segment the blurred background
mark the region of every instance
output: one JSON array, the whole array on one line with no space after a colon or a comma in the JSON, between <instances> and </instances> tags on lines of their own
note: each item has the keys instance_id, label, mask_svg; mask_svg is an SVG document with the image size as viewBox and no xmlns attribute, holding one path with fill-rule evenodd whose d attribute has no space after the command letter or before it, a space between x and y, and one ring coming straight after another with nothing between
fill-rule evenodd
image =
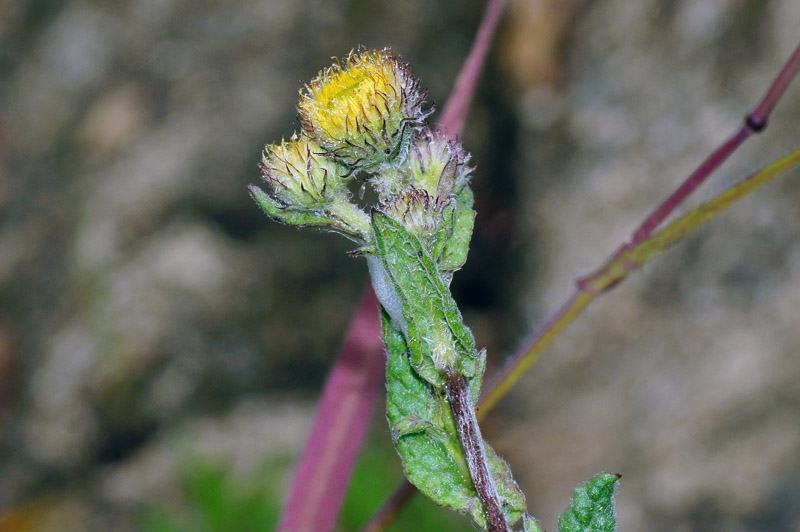
<instances>
[{"instance_id":1,"label":"blurred background","mask_svg":"<svg viewBox=\"0 0 800 532\"><path fill-rule=\"evenodd\" d=\"M264 0L198 1L0 0L0 531L271 531L327 372L367 277L363 262L344 255L351 245L341 237L279 226L260 214L243 187L257 181L261 149L298 129L294 107L301 84L356 46L391 47L407 61L441 109L476 29L485 4L477 0ZM485 436L510 463L534 513L550 531L576 485L601 469L624 474L617 498L620 530L679 531L800 530L800 174L796 169L702 230L595 303L555 344L486 422ZM488 347L491 373L570 292L575 278L600 264L646 214L737 125L800 40L800 2L784 0L511 0L462 138L476 165L477 229L466 268L455 276L453 289L479 344ZM340 531L357 530L402 477L380 404L343 514ZM800 145L800 84L782 100L766 134L754 139L698 194L700 200ZM474 530L473 524L418 498L391 531Z\"/></svg>"}]
</instances>

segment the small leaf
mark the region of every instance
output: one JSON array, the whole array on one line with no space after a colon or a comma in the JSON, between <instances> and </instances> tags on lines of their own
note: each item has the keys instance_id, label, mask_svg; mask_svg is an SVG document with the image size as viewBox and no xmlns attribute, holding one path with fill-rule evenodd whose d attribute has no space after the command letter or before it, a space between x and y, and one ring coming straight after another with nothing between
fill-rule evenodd
<instances>
[{"instance_id":1,"label":"small leaf","mask_svg":"<svg viewBox=\"0 0 800 532\"><path fill-rule=\"evenodd\" d=\"M526 501L524 495L514 480L509 466L484 440L484 447L488 462L491 475L494 480L496 489L501 502L505 508L506 516L508 523L514 523L522 515L526 508Z\"/></svg>"},{"instance_id":2,"label":"small leaf","mask_svg":"<svg viewBox=\"0 0 800 532\"><path fill-rule=\"evenodd\" d=\"M418 375L411 366L408 348L402 333L393 326L387 313L383 311L384 339L387 349L387 415L396 448L401 459L406 477L422 492L440 505L470 514L479 526L486 527L486 521L483 506L474 488L453 421L452 413L441 389L437 389ZM506 463L484 442L487 458L508 522L516 522L525 510L525 499L513 479Z\"/></svg>"},{"instance_id":3,"label":"small leaf","mask_svg":"<svg viewBox=\"0 0 800 532\"><path fill-rule=\"evenodd\" d=\"M528 514L523 514L523 532L543 532L537 520Z\"/></svg>"},{"instance_id":4,"label":"small leaf","mask_svg":"<svg viewBox=\"0 0 800 532\"><path fill-rule=\"evenodd\" d=\"M406 338L411 356L411 363L418 374L440 390L444 385L443 371L458 369L460 373L469 378L475 378L483 366L476 350L473 335L466 326L448 287L441 277L434 261L419 239L393 220L381 212L373 211L373 225L376 243L382 263L402 301L402 312L407 325Z\"/></svg>"},{"instance_id":5,"label":"small leaf","mask_svg":"<svg viewBox=\"0 0 800 532\"><path fill-rule=\"evenodd\" d=\"M618 474L600 473L580 485L575 489L571 505L559 518L558 523L559 532L614 532L616 528L616 523L613 497L615 484L620 477Z\"/></svg>"},{"instance_id":6,"label":"small leaf","mask_svg":"<svg viewBox=\"0 0 800 532\"><path fill-rule=\"evenodd\" d=\"M440 269L452 272L460 269L466 261L473 230L476 213L472 208L473 202L473 194L469 186L464 186L462 190L455 198L456 202L452 232L446 242L439 263Z\"/></svg>"},{"instance_id":7,"label":"small leaf","mask_svg":"<svg viewBox=\"0 0 800 532\"><path fill-rule=\"evenodd\" d=\"M252 185L247 187L252 198L267 215L274 220L288 225L305 226L327 226L331 225L331 219L322 213L294 208L283 205L274 199L260 188Z\"/></svg>"}]
</instances>

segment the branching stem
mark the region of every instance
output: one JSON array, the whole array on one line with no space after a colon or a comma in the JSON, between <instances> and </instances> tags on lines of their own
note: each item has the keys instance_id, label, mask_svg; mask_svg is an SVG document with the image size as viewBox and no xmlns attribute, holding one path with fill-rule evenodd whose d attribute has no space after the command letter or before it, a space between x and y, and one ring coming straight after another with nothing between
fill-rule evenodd
<instances>
[{"instance_id":1,"label":"branching stem","mask_svg":"<svg viewBox=\"0 0 800 532\"><path fill-rule=\"evenodd\" d=\"M762 132L766 127L771 113L790 83L800 70L800 44L799 44L756 106L747 114L738 129L704 160L702 164L666 199L652 212L632 234L608 259L604 265L608 264L629 249L649 237L676 208L741 146L752 134ZM585 280L581 279L579 284Z\"/></svg>"},{"instance_id":2,"label":"branching stem","mask_svg":"<svg viewBox=\"0 0 800 532\"><path fill-rule=\"evenodd\" d=\"M574 292L561 306L524 344L503 366L484 387L484 393L478 403L480 418L484 417L516 382L567 325L571 323L597 295L612 288L624 278L619 278L613 283L600 285L596 282L615 261L633 247L647 239L675 209L727 159L751 134L763 131L773 110L789 85L800 70L800 48L799 44L756 106L746 116L742 125L726 140L663 202L652 212L632 234L595 272L577 280ZM362 532L382 532L415 490L406 480L392 494Z\"/></svg>"}]
</instances>

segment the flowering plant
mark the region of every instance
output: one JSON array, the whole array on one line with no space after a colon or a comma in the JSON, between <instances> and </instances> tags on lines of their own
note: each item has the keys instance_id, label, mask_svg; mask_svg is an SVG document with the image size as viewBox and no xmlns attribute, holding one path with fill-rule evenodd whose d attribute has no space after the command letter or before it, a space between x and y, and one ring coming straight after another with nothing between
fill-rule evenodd
<instances>
[{"instance_id":1,"label":"flowering plant","mask_svg":"<svg viewBox=\"0 0 800 532\"><path fill-rule=\"evenodd\" d=\"M419 81L411 77L409 67L387 49L353 52L341 64L321 72L301 94L299 107L303 132L289 141L266 148L261 169L271 193L250 186L252 196L268 215L286 224L320 226L344 234L361 245L352 253L366 257L375 292L383 309L384 342L387 350L387 414L394 442L409 480L440 504L470 513L479 527L504 531L522 517L524 530L538 530L538 525L525 512L525 500L507 465L480 436L474 405L480 393L487 355L478 349L449 291L450 279L466 260L475 215L469 183L468 154L458 141L425 126L424 92L419 91ZM369 215L351 203L345 181L363 172L379 198Z\"/></svg>"},{"instance_id":2,"label":"flowering plant","mask_svg":"<svg viewBox=\"0 0 800 532\"><path fill-rule=\"evenodd\" d=\"M735 202L799 161L800 150L776 162L660 229L663 221L747 137L762 130L773 107L800 66L799 48L761 101L748 116L740 129L674 192L595 273L579 279L575 293L488 386L489 392L481 395L487 353L478 350L448 289L453 275L465 262L474 221L467 151L444 130L432 129L424 123L431 110L424 108L425 95L405 64L389 50L355 52L322 73L303 90L298 108L303 130L287 142L265 148L262 170L270 191L249 187L253 198L267 215L285 224L322 227L343 234L358 244L352 255L366 257L373 287L382 307L383 337L387 355L387 417L407 478L421 491L440 504L468 513L481 528L504 532L521 519L523 531L540 530L537 522L526 513L525 499L506 464L481 437L475 406L480 401L484 414L554 338L592 299L616 285L633 271ZM602 472L577 488L571 506L559 519L559 530L615 530L612 494L619 476ZM362 175L375 191L379 201L366 212L353 202L346 183Z\"/></svg>"}]
</instances>

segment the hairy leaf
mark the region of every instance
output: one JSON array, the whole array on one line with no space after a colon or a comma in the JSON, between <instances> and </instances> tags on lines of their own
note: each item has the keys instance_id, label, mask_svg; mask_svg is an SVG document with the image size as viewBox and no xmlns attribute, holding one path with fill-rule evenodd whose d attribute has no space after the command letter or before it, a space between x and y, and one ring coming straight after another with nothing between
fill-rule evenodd
<instances>
[{"instance_id":1,"label":"hairy leaf","mask_svg":"<svg viewBox=\"0 0 800 532\"><path fill-rule=\"evenodd\" d=\"M443 370L456 370L470 379L478 376L484 364L477 352L472 334L464 324L459 310L427 249L417 237L383 213L374 210L373 221L377 248L384 267L402 300L402 312L407 324L406 339L411 355L411 363L418 374L440 390L444 385Z\"/></svg>"},{"instance_id":2,"label":"hairy leaf","mask_svg":"<svg viewBox=\"0 0 800 532\"><path fill-rule=\"evenodd\" d=\"M455 198L456 203L454 215L454 224L452 232L445 244L438 266L443 270L452 272L461 268L466 262L476 214L472 208L473 202L473 194L469 186L464 186L462 190Z\"/></svg>"},{"instance_id":3,"label":"hairy leaf","mask_svg":"<svg viewBox=\"0 0 800 532\"><path fill-rule=\"evenodd\" d=\"M486 527L486 519L483 506L473 485L454 425L452 414L443 392L421 378L411 366L408 346L402 333L393 326L388 315L383 312L384 339L387 349L387 417L392 430L392 436L407 478L425 494L439 504L470 514L479 526ZM490 469L509 522L517 521L525 510L525 499L513 479L506 463L484 442Z\"/></svg>"},{"instance_id":4,"label":"hairy leaf","mask_svg":"<svg viewBox=\"0 0 800 532\"><path fill-rule=\"evenodd\" d=\"M523 517L523 532L543 532L537 520L531 516L526 513Z\"/></svg>"},{"instance_id":5,"label":"hairy leaf","mask_svg":"<svg viewBox=\"0 0 800 532\"><path fill-rule=\"evenodd\" d=\"M331 225L331 219L323 213L300 209L283 205L274 199L260 188L252 185L247 188L252 198L267 215L274 220L288 225L307 226L326 226Z\"/></svg>"},{"instance_id":6,"label":"hairy leaf","mask_svg":"<svg viewBox=\"0 0 800 532\"><path fill-rule=\"evenodd\" d=\"M600 473L580 485L575 489L571 505L559 518L558 523L559 532L614 532L616 528L616 523L613 497L615 484L620 477L618 474Z\"/></svg>"}]
</instances>

